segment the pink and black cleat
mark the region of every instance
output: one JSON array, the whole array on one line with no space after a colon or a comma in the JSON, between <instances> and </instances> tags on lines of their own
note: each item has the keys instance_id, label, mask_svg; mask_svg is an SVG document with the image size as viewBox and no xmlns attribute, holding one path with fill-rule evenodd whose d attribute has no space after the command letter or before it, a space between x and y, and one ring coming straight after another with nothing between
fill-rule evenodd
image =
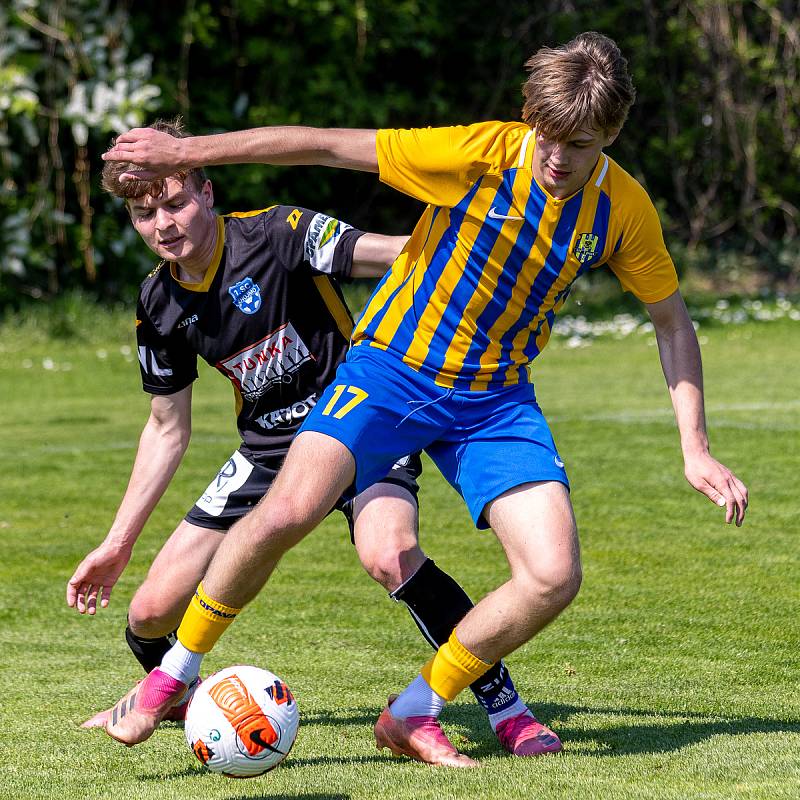
<instances>
[{"instance_id":1,"label":"pink and black cleat","mask_svg":"<svg viewBox=\"0 0 800 800\"><path fill-rule=\"evenodd\" d=\"M201 678L198 677L189 687L186 691L184 696L180 702L168 710L162 721L170 721L181 722L185 720L187 709L194 692L201 682ZM86 729L105 728L108 721L111 717L114 706L94 715L82 723L80 727Z\"/></svg>"},{"instance_id":2,"label":"pink and black cleat","mask_svg":"<svg viewBox=\"0 0 800 800\"><path fill-rule=\"evenodd\" d=\"M187 685L156 668L111 708L105 720L105 730L113 738L128 746L132 746L148 739L174 706L180 704L187 690Z\"/></svg>"},{"instance_id":3,"label":"pink and black cleat","mask_svg":"<svg viewBox=\"0 0 800 800\"><path fill-rule=\"evenodd\" d=\"M496 734L502 746L510 753L517 756L534 756L560 752L562 745L557 735L550 729L538 722L529 710L509 719L498 724Z\"/></svg>"}]
</instances>

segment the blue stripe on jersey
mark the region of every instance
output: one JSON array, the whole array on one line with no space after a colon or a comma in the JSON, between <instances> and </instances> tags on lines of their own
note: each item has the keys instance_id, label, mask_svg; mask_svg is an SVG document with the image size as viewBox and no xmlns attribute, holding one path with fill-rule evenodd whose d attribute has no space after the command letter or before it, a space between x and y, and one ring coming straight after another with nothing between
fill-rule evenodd
<instances>
[{"instance_id":1,"label":"blue stripe on jersey","mask_svg":"<svg viewBox=\"0 0 800 800\"><path fill-rule=\"evenodd\" d=\"M440 240L435 246L435 253L424 273L422 281L414 294L414 298L389 344L389 349L404 356L408 350L417 328L417 321L430 301L445 267L450 261L460 227L464 219L466 212L480 185L480 179L470 189L463 199L451 209L448 228L444 231ZM384 307L390 306L388 301Z\"/></svg>"},{"instance_id":2,"label":"blue stripe on jersey","mask_svg":"<svg viewBox=\"0 0 800 800\"><path fill-rule=\"evenodd\" d=\"M363 337L374 342L376 331L390 308L394 299L405 286L415 272L416 264L413 264L406 277L395 289L389 296L386 301L376 312L372 320L363 332ZM369 309L370 305L385 282L390 279L391 269L385 273L383 277L365 305L365 309ZM436 219L441 209L440 207L435 207L432 214L428 232L426 233L425 244L426 244ZM421 252L424 250L424 243Z\"/></svg>"},{"instance_id":3,"label":"blue stripe on jersey","mask_svg":"<svg viewBox=\"0 0 800 800\"><path fill-rule=\"evenodd\" d=\"M611 209L610 200L607 194L601 193L598 199L594 221L592 227L592 233L598 236L598 241L596 252L598 256L604 251ZM546 323L552 331L557 311L566 300L575 281L579 277L590 269L595 259L582 263L571 283L564 288L554 299L553 308L545 314ZM523 351L528 361L532 361L539 353L536 335L532 335Z\"/></svg>"},{"instance_id":4,"label":"blue stripe on jersey","mask_svg":"<svg viewBox=\"0 0 800 800\"><path fill-rule=\"evenodd\" d=\"M577 274L582 274L584 266L588 266L599 258L605 250L608 228L611 212L611 205L609 196L605 193L601 192L598 197L594 221L592 228L592 232L598 236L598 241L595 258L588 264L584 264Z\"/></svg>"},{"instance_id":5,"label":"blue stripe on jersey","mask_svg":"<svg viewBox=\"0 0 800 800\"><path fill-rule=\"evenodd\" d=\"M498 284L491 300L478 317L477 324L478 334L474 337L463 362L463 370L470 370L474 375L478 370L481 357L491 343L486 334L505 310L510 300L520 272L529 256L537 234L542 215L546 206L547 199L545 194L535 181L531 181L530 193L524 212L525 221L498 278ZM473 377L463 383L467 389L472 382Z\"/></svg>"},{"instance_id":6,"label":"blue stripe on jersey","mask_svg":"<svg viewBox=\"0 0 800 800\"><path fill-rule=\"evenodd\" d=\"M492 251L500 235L504 220L491 218L487 216L471 247L463 273L452 292L450 301L438 325L432 340L441 343L441 348L435 351L431 351L425 361L425 367L432 370L438 374L442 371L449 346L481 279ZM506 171L490 205L500 214L506 215L511 209L514 198L513 183L517 173L517 168ZM483 343L482 350L488 345L488 339L479 320L476 334ZM489 306L500 302L500 281ZM506 300L502 302L497 315L504 309L513 287L513 283L508 287ZM461 371L469 368L465 359L462 364ZM507 267L504 266L500 279L505 276Z\"/></svg>"},{"instance_id":7,"label":"blue stripe on jersey","mask_svg":"<svg viewBox=\"0 0 800 800\"><path fill-rule=\"evenodd\" d=\"M510 355L516 335L529 325L541 307L542 301L565 265L569 252L572 235L583 200L583 190L565 203L554 232L550 251L545 259L543 267L533 282L529 296L522 313L515 324L511 326L501 338L501 348L499 360L501 367L492 376L489 386L494 387L502 386L506 379L506 370L501 365L510 363ZM535 341L538 330L528 334Z\"/></svg>"}]
</instances>

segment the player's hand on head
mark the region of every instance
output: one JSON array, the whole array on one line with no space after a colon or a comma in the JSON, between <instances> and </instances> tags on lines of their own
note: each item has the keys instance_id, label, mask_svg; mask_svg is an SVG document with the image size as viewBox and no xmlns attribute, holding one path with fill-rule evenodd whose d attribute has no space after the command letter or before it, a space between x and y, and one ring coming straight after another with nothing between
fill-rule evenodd
<instances>
[{"instance_id":1,"label":"player's hand on head","mask_svg":"<svg viewBox=\"0 0 800 800\"><path fill-rule=\"evenodd\" d=\"M747 488L739 478L730 470L707 453L705 456L687 460L685 467L685 475L689 483L698 491L705 495L718 506L725 509L725 517L726 523L734 522L738 526L742 526L749 500Z\"/></svg>"},{"instance_id":2,"label":"player's hand on head","mask_svg":"<svg viewBox=\"0 0 800 800\"><path fill-rule=\"evenodd\" d=\"M101 608L108 606L112 589L130 559L130 551L108 546L103 544L87 555L80 563L67 584L66 599L68 606L75 608L79 613L93 615L97 612L98 600Z\"/></svg>"},{"instance_id":3,"label":"player's hand on head","mask_svg":"<svg viewBox=\"0 0 800 800\"><path fill-rule=\"evenodd\" d=\"M168 177L184 166L185 153L184 140L177 138L166 133L149 128L134 128L118 136L113 146L102 155L103 160L110 161L130 162L135 165L136 169L122 173L120 177L120 182L137 179L144 180L151 180Z\"/></svg>"}]
</instances>

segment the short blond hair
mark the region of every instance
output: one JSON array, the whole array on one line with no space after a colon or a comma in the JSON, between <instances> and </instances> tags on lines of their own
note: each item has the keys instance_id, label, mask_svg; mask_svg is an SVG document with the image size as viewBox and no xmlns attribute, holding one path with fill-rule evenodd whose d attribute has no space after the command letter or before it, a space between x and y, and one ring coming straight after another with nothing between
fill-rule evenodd
<instances>
[{"instance_id":1,"label":"short blond hair","mask_svg":"<svg viewBox=\"0 0 800 800\"><path fill-rule=\"evenodd\" d=\"M136 170L136 165L126 162L106 161L102 171L101 186L104 191L126 200L135 199L146 196L157 197L163 192L165 179L147 180L128 180L120 183L120 176L126 172ZM185 138L192 135L184 128L182 117L178 116L171 120L158 120L147 126L177 138ZM199 191L207 179L202 167L176 171L171 177L178 179L181 183Z\"/></svg>"},{"instance_id":2,"label":"short blond hair","mask_svg":"<svg viewBox=\"0 0 800 800\"><path fill-rule=\"evenodd\" d=\"M628 71L627 62L615 42L605 35L595 32L585 32L557 48L542 47L525 63L530 75L522 87L525 100L522 111L522 118L528 125L554 141L563 141L580 128L587 127L606 132L622 128L635 97L635 90Z\"/></svg>"}]
</instances>

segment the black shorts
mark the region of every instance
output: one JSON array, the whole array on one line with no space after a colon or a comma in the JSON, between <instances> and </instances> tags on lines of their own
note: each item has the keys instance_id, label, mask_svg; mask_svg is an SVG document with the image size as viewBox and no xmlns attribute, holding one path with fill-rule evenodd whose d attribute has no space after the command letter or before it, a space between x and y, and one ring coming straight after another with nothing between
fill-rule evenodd
<instances>
[{"instance_id":1,"label":"black shorts","mask_svg":"<svg viewBox=\"0 0 800 800\"><path fill-rule=\"evenodd\" d=\"M250 460L239 450L222 467L215 478L185 517L186 521L199 527L225 532L249 512L264 496L277 475L277 469ZM387 476L377 483L395 484L406 489L418 504L418 478L422 471L420 453L415 453L396 462ZM340 510L347 519L352 541L353 535L353 499L340 498L331 511Z\"/></svg>"}]
</instances>

